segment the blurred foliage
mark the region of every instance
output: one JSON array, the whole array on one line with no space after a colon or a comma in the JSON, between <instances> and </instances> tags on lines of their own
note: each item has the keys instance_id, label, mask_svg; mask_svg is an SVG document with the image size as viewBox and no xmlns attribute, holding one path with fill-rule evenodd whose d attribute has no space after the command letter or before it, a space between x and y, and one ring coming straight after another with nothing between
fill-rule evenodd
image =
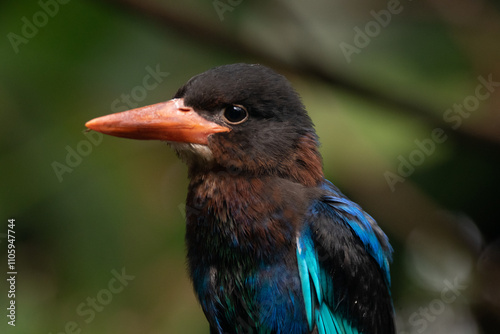
<instances>
[{"instance_id":1,"label":"blurred foliage","mask_svg":"<svg viewBox=\"0 0 500 334\"><path fill-rule=\"evenodd\" d=\"M274 67L289 78L303 98L321 138L326 176L379 221L394 245L393 290L399 333L496 333L500 324L500 225L498 220L500 143L500 95L497 89L454 128L444 117L447 110L475 93L479 76L500 81L499 55L500 9L498 1L314 1L210 1L192 0L178 3L123 0L70 2L45 0L38 2L2 2L0 28L4 37L0 51L1 150L0 163L1 186L0 191L0 261L5 269L7 219L15 218L17 260L16 327L8 326L2 314L1 333L61 333L75 324L85 333L208 333L208 326L194 296L185 268L183 206L187 184L186 169L163 143L129 141L83 133L85 121L114 111L113 102L120 99L120 110L125 110L122 94L135 94L132 103L143 106L169 99L189 77L217 65L236 62L258 62ZM434 128L442 128L446 137L392 190L385 177L387 171L397 174L402 161L421 149L415 142L431 138ZM368 44L346 58L340 45L355 45L357 29L364 31L370 23L373 29ZM170 73L153 89L139 94L149 67ZM121 270L134 277L119 293L108 295L110 281ZM107 302L90 318L77 310L92 297ZM401 10L382 25L375 17L397 3ZM24 37L26 21L40 25L29 39ZM454 301L442 296L450 284L458 284ZM1 306L6 308L6 280L0 281ZM55 161L68 169L58 177L54 167ZM73 150L83 152L80 159L67 156ZM19 44L12 43L13 33L25 39Z\"/></svg>"}]
</instances>

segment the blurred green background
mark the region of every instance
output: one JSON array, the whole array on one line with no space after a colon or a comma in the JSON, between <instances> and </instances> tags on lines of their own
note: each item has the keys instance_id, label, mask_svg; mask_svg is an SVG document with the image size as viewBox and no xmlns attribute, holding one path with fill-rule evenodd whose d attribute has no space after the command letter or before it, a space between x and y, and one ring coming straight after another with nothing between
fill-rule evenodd
<instances>
[{"instance_id":1,"label":"blurred green background","mask_svg":"<svg viewBox=\"0 0 500 334\"><path fill-rule=\"evenodd\" d=\"M239 0L166 2L149 0L80 1L46 0L38 1L5 1L0 4L0 30L3 37L0 49L1 154L0 159L0 266L7 277L7 219L16 218L16 327L7 325L8 281L0 279L1 333L208 333L208 326L194 296L185 268L183 206L187 185L186 169L163 142L138 142L83 132L86 121L105 114L168 100L189 77L218 65L237 62L263 63L286 75L300 93L320 136L326 176L379 221L395 248L395 259L391 269L398 333L497 333L500 323L500 230L497 210L500 206L500 62L500 2L477 0L377 1L243 1Z\"/></svg>"}]
</instances>

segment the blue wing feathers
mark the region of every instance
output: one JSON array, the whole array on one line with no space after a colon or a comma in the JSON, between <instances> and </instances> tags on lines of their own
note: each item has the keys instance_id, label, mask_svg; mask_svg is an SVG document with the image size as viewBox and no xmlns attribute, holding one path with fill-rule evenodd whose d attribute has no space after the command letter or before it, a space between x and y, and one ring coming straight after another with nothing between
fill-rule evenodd
<instances>
[{"instance_id":1,"label":"blue wing feathers","mask_svg":"<svg viewBox=\"0 0 500 334\"><path fill-rule=\"evenodd\" d=\"M299 274L302 290L304 301L307 320L308 321L309 329L311 330L313 325L312 321L313 313L313 308L312 301L313 299L311 287L311 283L309 277L309 273L305 254L304 252L305 250L299 241L297 244L297 254Z\"/></svg>"},{"instance_id":2,"label":"blue wing feathers","mask_svg":"<svg viewBox=\"0 0 500 334\"><path fill-rule=\"evenodd\" d=\"M321 317L323 322L325 326L326 333L341 333L340 330L337 325L330 310L329 310L325 304L322 304L320 308L318 313L319 317Z\"/></svg>"},{"instance_id":3,"label":"blue wing feathers","mask_svg":"<svg viewBox=\"0 0 500 334\"><path fill-rule=\"evenodd\" d=\"M329 206L325 208L324 213L331 216L335 220L341 220L349 226L361 240L365 246L368 252L377 262L384 272L386 279L390 286L389 262L392 261L392 248L389 243L388 239L376 224L374 219L368 214L361 209L358 205L347 198L329 181L325 180L322 188L336 195L328 196L324 196L324 202ZM378 229L375 232L374 228Z\"/></svg>"},{"instance_id":4,"label":"blue wing feathers","mask_svg":"<svg viewBox=\"0 0 500 334\"><path fill-rule=\"evenodd\" d=\"M321 199L314 202L311 207L303 229L297 239L297 257L299 273L309 329L317 328L318 334L357 334L361 333L356 324L356 320L350 317L349 308L343 299L349 299L350 297L344 286L334 286L334 274L339 270L344 272L337 279L335 284L351 284L345 268L337 268L331 264L325 264L323 256L319 258L315 244L318 240L318 229L327 228L331 225L340 224L346 227L340 227L345 234L350 228L352 237L356 236L362 242L358 249L372 257L381 270L379 283L385 281L386 289L390 287L389 264L391 260L392 249L385 235L380 229L373 218L366 213L356 204L345 197L337 188L327 181L321 187L327 192ZM327 240L330 234L336 237L334 225L331 231L324 232L322 240ZM347 254L350 250L338 246L333 248L339 252ZM333 260L332 254L326 253L327 262ZM323 221L319 226L315 221ZM341 303L344 303L342 307L338 308ZM367 327L363 327L367 330L372 331ZM326 265L329 269L322 267Z\"/></svg>"},{"instance_id":5,"label":"blue wing feathers","mask_svg":"<svg viewBox=\"0 0 500 334\"><path fill-rule=\"evenodd\" d=\"M318 303L322 304L322 295L321 286L319 282L320 273L319 264L317 260L317 257L314 250L314 246L310 234L306 237L301 239L303 249L305 249L304 253L307 266L309 274L314 286L316 292L316 296L318 300Z\"/></svg>"},{"instance_id":6,"label":"blue wing feathers","mask_svg":"<svg viewBox=\"0 0 500 334\"><path fill-rule=\"evenodd\" d=\"M319 334L325 334L358 333L356 329L351 327L343 316L339 314L334 314L331 309L327 304L323 297L333 295L333 285L330 278L326 274L320 267L318 257L311 238L310 231L305 231L297 240L297 253L298 265L307 318L310 331L313 327L313 318L318 330Z\"/></svg>"},{"instance_id":7,"label":"blue wing feathers","mask_svg":"<svg viewBox=\"0 0 500 334\"><path fill-rule=\"evenodd\" d=\"M323 323L323 320L319 313L318 313L316 317L316 324L318 329L318 333L321 334L327 334L325 327Z\"/></svg>"}]
</instances>

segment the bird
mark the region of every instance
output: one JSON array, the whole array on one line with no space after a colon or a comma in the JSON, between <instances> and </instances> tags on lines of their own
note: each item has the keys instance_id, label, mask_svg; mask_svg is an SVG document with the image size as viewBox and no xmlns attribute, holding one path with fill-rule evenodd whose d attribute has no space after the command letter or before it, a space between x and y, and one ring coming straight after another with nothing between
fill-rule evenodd
<instances>
[{"instance_id":1,"label":"bird","mask_svg":"<svg viewBox=\"0 0 500 334\"><path fill-rule=\"evenodd\" d=\"M237 63L214 67L189 79L168 101L96 118L86 123L86 128L110 135L133 139L166 141L187 165L189 182L186 204L186 234L187 269L197 298L208 321L211 334L242 333L331 334L338 333L395 334L394 309L390 288L390 266L393 250L386 235L372 217L325 178L318 137L311 119L299 95L286 78L268 67L258 64Z\"/></svg>"}]
</instances>

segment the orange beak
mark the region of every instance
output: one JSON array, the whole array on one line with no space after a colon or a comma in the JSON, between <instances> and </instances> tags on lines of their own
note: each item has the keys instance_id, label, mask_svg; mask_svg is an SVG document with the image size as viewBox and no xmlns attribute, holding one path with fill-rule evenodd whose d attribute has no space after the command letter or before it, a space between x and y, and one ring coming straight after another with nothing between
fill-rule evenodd
<instances>
[{"instance_id":1,"label":"orange beak","mask_svg":"<svg viewBox=\"0 0 500 334\"><path fill-rule=\"evenodd\" d=\"M147 140L160 140L207 145L209 136L216 133L225 132L229 132L230 128L225 127L205 119L198 114L190 107L186 107L182 98L180 99L173 99L165 102L100 117L89 121L85 124L88 128L102 133L119 137Z\"/></svg>"}]
</instances>

